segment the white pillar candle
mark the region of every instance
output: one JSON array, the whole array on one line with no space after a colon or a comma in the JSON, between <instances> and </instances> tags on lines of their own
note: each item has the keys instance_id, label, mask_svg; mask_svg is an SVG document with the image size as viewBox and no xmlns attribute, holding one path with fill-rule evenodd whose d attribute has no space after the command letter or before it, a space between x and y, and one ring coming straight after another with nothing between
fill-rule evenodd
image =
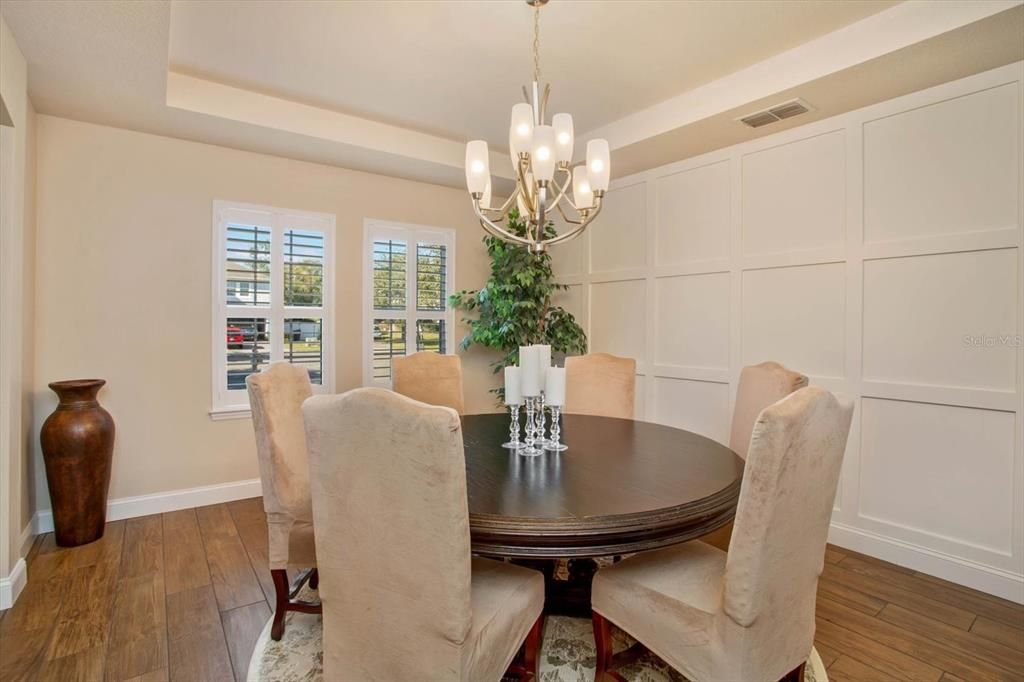
<instances>
[{"instance_id":1,"label":"white pillar candle","mask_svg":"<svg viewBox=\"0 0 1024 682\"><path fill-rule=\"evenodd\" d=\"M538 379L539 385L543 388L546 381L547 371L551 365L551 346L538 344L533 346L538 354Z\"/></svg>"},{"instance_id":2,"label":"white pillar candle","mask_svg":"<svg viewBox=\"0 0 1024 682\"><path fill-rule=\"evenodd\" d=\"M521 384L521 371L519 367L515 366L508 366L504 368L505 405L519 405L523 404L523 398Z\"/></svg>"},{"instance_id":3,"label":"white pillar candle","mask_svg":"<svg viewBox=\"0 0 1024 682\"><path fill-rule=\"evenodd\" d=\"M561 407L565 405L566 381L565 368L555 367L549 367L546 372L545 393L545 401L547 405Z\"/></svg>"},{"instance_id":4,"label":"white pillar candle","mask_svg":"<svg viewBox=\"0 0 1024 682\"><path fill-rule=\"evenodd\" d=\"M524 396L529 397L533 397L538 396L542 387L542 382L539 371L539 354L534 346L520 346L519 351L519 365L521 369L521 391Z\"/></svg>"}]
</instances>

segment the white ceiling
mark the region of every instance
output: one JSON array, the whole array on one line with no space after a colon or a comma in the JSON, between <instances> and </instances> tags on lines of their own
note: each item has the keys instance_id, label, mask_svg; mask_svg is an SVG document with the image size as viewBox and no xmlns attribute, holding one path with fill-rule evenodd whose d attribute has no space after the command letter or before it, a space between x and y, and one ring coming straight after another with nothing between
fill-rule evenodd
<instances>
[{"instance_id":1,"label":"white ceiling","mask_svg":"<svg viewBox=\"0 0 1024 682\"><path fill-rule=\"evenodd\" d=\"M307 1L275 2L178 0L172 3L169 57L172 70L460 140L484 138L492 145L507 151L509 108L521 98L521 86L532 81L533 10L522 0L466 2L397 1L368 3ZM578 130L587 131L721 77L897 4L895 0L826 1L702 0L688 2L619 0L579 1L554 0L541 10L541 77L553 83L551 110L572 112Z\"/></svg>"},{"instance_id":2,"label":"white ceiling","mask_svg":"<svg viewBox=\"0 0 1024 682\"><path fill-rule=\"evenodd\" d=\"M506 149L508 110L531 75L531 10L520 0L496 2L392 2L125 0L2 0L0 10L28 61L30 98L41 113L455 186L461 186L463 142L485 136L495 149ZM701 2L552 0L542 11L542 68L553 87L552 110L573 113L579 133L597 132L611 140L617 176L774 131L775 125L753 132L731 120L748 106L772 103L773 96L814 94L815 117L832 115L891 96L1024 58L1024 12L1021 0L868 1L770 0ZM491 169L508 177L499 152L494 152Z\"/></svg>"}]
</instances>

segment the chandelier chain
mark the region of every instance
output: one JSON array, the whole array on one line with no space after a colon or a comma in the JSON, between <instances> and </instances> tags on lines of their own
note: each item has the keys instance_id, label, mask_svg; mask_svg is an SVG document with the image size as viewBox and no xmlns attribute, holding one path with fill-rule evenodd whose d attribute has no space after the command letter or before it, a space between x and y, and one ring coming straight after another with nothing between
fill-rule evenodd
<instances>
[{"instance_id":1,"label":"chandelier chain","mask_svg":"<svg viewBox=\"0 0 1024 682\"><path fill-rule=\"evenodd\" d=\"M539 35L540 29L540 9L541 3L534 4L534 35L533 46L534 68L534 73L533 80L540 83L540 57L539 53L540 41Z\"/></svg>"}]
</instances>

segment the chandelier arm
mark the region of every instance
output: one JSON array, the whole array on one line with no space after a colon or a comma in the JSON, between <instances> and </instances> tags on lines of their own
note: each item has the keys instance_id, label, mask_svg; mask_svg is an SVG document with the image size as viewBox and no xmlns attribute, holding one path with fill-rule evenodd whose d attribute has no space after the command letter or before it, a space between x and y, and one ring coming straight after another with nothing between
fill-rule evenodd
<instances>
[{"instance_id":1,"label":"chandelier arm","mask_svg":"<svg viewBox=\"0 0 1024 682\"><path fill-rule=\"evenodd\" d=\"M565 222L570 224L577 225L582 224L582 221L569 218L560 204L556 204L556 207L562 218Z\"/></svg>"},{"instance_id":2,"label":"chandelier arm","mask_svg":"<svg viewBox=\"0 0 1024 682\"><path fill-rule=\"evenodd\" d=\"M534 196L532 197L526 183L525 172L524 167L525 159L521 158L517 164L517 174L518 184L517 188L529 212L531 218L535 210Z\"/></svg>"},{"instance_id":3,"label":"chandelier arm","mask_svg":"<svg viewBox=\"0 0 1024 682\"><path fill-rule=\"evenodd\" d=\"M514 203L516 198L519 194L518 185L515 189L501 206L497 208L485 207L481 206L482 211L498 215L498 217L493 220L502 221L506 217L511 207Z\"/></svg>"},{"instance_id":4,"label":"chandelier arm","mask_svg":"<svg viewBox=\"0 0 1024 682\"><path fill-rule=\"evenodd\" d=\"M556 188L559 190L558 193L552 201L553 205L558 206L562 199L566 197L566 193L572 181L572 174L568 167L560 168L557 170L561 170L568 176L560 187L555 180L552 181Z\"/></svg>"},{"instance_id":5,"label":"chandelier arm","mask_svg":"<svg viewBox=\"0 0 1024 682\"><path fill-rule=\"evenodd\" d=\"M569 240L581 234L585 229L597 216L600 212L602 203L600 198L595 198L596 203L592 211L577 226L568 232L553 238L541 242L545 247L558 244Z\"/></svg>"},{"instance_id":6,"label":"chandelier arm","mask_svg":"<svg viewBox=\"0 0 1024 682\"><path fill-rule=\"evenodd\" d=\"M498 238L530 247L534 247L534 243L530 240L514 234L500 227L485 216L480 209L479 199L474 198L472 203L476 215L480 221L482 227L489 233Z\"/></svg>"}]
</instances>

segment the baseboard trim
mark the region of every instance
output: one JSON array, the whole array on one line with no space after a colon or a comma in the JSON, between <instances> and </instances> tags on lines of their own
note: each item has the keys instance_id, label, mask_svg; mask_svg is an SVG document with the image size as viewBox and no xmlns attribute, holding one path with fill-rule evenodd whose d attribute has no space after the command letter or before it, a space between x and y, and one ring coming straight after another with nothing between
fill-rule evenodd
<instances>
[{"instance_id":1,"label":"baseboard trim","mask_svg":"<svg viewBox=\"0 0 1024 682\"><path fill-rule=\"evenodd\" d=\"M34 525L34 515L23 529L20 535L19 542L19 556L23 558L27 556L30 550L36 535L33 531Z\"/></svg>"},{"instance_id":2,"label":"baseboard trim","mask_svg":"<svg viewBox=\"0 0 1024 682\"><path fill-rule=\"evenodd\" d=\"M15 564L10 574L6 577L0 578L0 610L5 610L11 608L26 585L27 579L26 563L24 558L19 558Z\"/></svg>"},{"instance_id":3,"label":"baseboard trim","mask_svg":"<svg viewBox=\"0 0 1024 682\"><path fill-rule=\"evenodd\" d=\"M1014 573L961 558L948 555L923 547L861 529L833 522L830 527L829 542L837 546L862 553L1018 603L1024 604L1024 575Z\"/></svg>"},{"instance_id":4,"label":"baseboard trim","mask_svg":"<svg viewBox=\"0 0 1024 682\"><path fill-rule=\"evenodd\" d=\"M261 496L261 483L259 479L252 479L226 483L116 499L108 501L107 512L107 520L112 521L137 517ZM40 510L33 517L32 530L35 535L53 531L52 510Z\"/></svg>"}]
</instances>

